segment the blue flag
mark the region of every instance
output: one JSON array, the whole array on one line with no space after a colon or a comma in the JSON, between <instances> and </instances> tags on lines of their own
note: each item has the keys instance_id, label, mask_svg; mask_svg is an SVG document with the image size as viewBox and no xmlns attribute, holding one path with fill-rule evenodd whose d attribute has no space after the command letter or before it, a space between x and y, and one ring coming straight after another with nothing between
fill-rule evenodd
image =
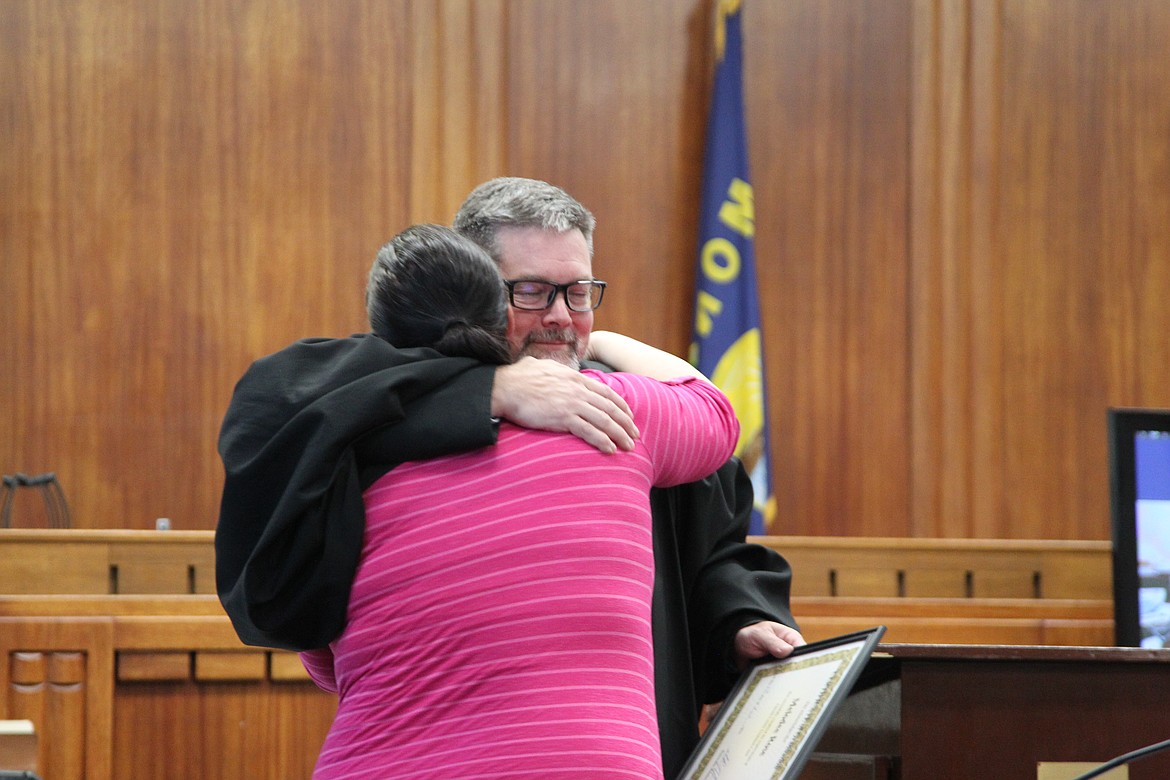
<instances>
[{"instance_id":1,"label":"blue flag","mask_svg":"<svg viewBox=\"0 0 1170 780\"><path fill-rule=\"evenodd\" d=\"M769 464L768 422L754 256L754 198L749 176L742 85L741 0L720 0L715 27L716 67L708 122L700 223L696 310L690 361L730 398L740 422L741 432L736 451L751 477L754 491L754 510L749 534L769 534L775 509Z\"/></svg>"}]
</instances>

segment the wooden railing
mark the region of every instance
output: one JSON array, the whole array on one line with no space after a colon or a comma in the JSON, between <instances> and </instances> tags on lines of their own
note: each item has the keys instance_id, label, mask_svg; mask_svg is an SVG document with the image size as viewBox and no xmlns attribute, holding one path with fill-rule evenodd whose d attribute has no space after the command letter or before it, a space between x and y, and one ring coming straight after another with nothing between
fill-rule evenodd
<instances>
[{"instance_id":1,"label":"wooden railing","mask_svg":"<svg viewBox=\"0 0 1170 780\"><path fill-rule=\"evenodd\" d=\"M782 553L794 568L792 608L807 639L819 639L880 624L887 627L885 641L896 643L1110 646L1114 640L1110 543L1094 541L769 537L751 539Z\"/></svg>"},{"instance_id":2,"label":"wooden railing","mask_svg":"<svg viewBox=\"0 0 1170 780\"><path fill-rule=\"evenodd\" d=\"M1059 599L1108 599L1111 595L1111 545L1104 541L932 539L794 537L762 536L750 539L778 551L788 559L794 570L794 595L831 596Z\"/></svg>"},{"instance_id":3,"label":"wooden railing","mask_svg":"<svg viewBox=\"0 0 1170 780\"><path fill-rule=\"evenodd\" d=\"M214 594L212 532L0 530L0 718L28 718L37 726L41 775L48 780L111 780L124 777L215 777L230 780L307 778L335 710L334 696L318 691L308 680L295 654L242 646ZM887 626L886 641L898 643L1108 645L1113 639L1109 543L1036 541L846 539L756 537L785 555L794 567L793 609L807 639L819 639L879 624Z\"/></svg>"},{"instance_id":4,"label":"wooden railing","mask_svg":"<svg viewBox=\"0 0 1170 780\"><path fill-rule=\"evenodd\" d=\"M759 536L750 540L776 549L789 560L795 572L793 592L795 596L946 598L1109 599L1111 592L1111 558L1109 542L1100 541L920 539L802 537ZM213 534L209 531L61 530L6 530L0 532L0 594L151 594L214 594Z\"/></svg>"},{"instance_id":5,"label":"wooden railing","mask_svg":"<svg viewBox=\"0 0 1170 780\"><path fill-rule=\"evenodd\" d=\"M68 530L26 530L4 529L0 533L0 594L215 594L213 531Z\"/></svg>"},{"instance_id":6,"label":"wooden railing","mask_svg":"<svg viewBox=\"0 0 1170 780\"><path fill-rule=\"evenodd\" d=\"M295 654L243 646L215 596L213 533L204 531L0 530L0 701L0 718L28 718L37 726L40 774L48 780L111 780L115 778L196 777L284 779L308 777L336 707L334 697L318 690L309 680Z\"/></svg>"},{"instance_id":7,"label":"wooden railing","mask_svg":"<svg viewBox=\"0 0 1170 780\"><path fill-rule=\"evenodd\" d=\"M56 595L0 596L0 717L32 720L39 736L38 769L46 780L113 780L117 778L209 777L283 780L308 777L335 710L335 699L308 682L296 654L242 646L214 596Z\"/></svg>"}]
</instances>

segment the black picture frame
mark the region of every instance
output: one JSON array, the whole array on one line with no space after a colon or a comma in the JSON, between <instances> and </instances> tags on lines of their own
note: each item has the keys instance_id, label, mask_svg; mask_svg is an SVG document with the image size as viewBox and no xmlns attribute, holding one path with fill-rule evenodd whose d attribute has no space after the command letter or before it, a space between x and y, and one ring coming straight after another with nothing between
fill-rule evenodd
<instances>
[{"instance_id":1,"label":"black picture frame","mask_svg":"<svg viewBox=\"0 0 1170 780\"><path fill-rule=\"evenodd\" d=\"M874 649L885 631L884 625L804 645L783 659L768 659L756 663L743 673L711 722L677 780L710 780L715 777L725 780L795 780L811 756L837 708L847 697L872 656ZM766 746L753 756L731 733L743 731L779 735L782 730L774 732L767 728L768 718L761 722L752 719L753 709L747 705L762 690L769 691L760 698L771 702L782 689L786 670L799 668L807 659L808 663L831 669L832 673L822 689L813 691L800 709L799 725L791 729L793 739ZM750 771L746 764L755 764Z\"/></svg>"},{"instance_id":2,"label":"black picture frame","mask_svg":"<svg viewBox=\"0 0 1170 780\"><path fill-rule=\"evenodd\" d=\"M1132 408L1110 408L1107 412L1108 449L1109 461L1115 641L1118 646L1136 647L1141 645L1142 632L1139 603L1140 579L1138 553L1136 438L1141 432L1156 432L1170 437L1170 409Z\"/></svg>"}]
</instances>

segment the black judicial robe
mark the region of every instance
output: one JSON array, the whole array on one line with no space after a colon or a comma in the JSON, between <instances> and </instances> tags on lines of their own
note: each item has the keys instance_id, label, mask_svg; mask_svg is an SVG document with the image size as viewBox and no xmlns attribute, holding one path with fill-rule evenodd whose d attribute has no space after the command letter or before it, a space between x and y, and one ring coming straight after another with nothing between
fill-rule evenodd
<instances>
[{"instance_id":1,"label":"black judicial robe","mask_svg":"<svg viewBox=\"0 0 1170 780\"><path fill-rule=\"evenodd\" d=\"M216 535L217 589L239 635L248 644L298 650L324 646L342 631L350 586L360 553L365 514L360 492L395 464L494 444L496 430L490 419L490 392L495 368L421 349L398 350L372 335L342 339L307 339L256 362L238 383L221 430L220 451L225 467L225 485ZM796 626L789 609L790 567L774 550L745 543L752 505L752 488L743 466L734 458L706 480L651 492L655 578L652 608L656 701L666 778L676 777L699 738L697 726L702 704L723 699L737 676L731 656L734 633L746 624L768 619Z\"/></svg>"},{"instance_id":2,"label":"black judicial robe","mask_svg":"<svg viewBox=\"0 0 1170 780\"><path fill-rule=\"evenodd\" d=\"M738 676L733 659L733 635L745 625L767 619L797 627L789 608L791 570L786 560L771 549L743 541L749 526L753 495L750 480L738 459L732 459L711 477L698 482L650 491L656 573L652 611L656 701L665 777L672 778L678 775L699 739L698 726L702 705L723 700Z\"/></svg>"},{"instance_id":3,"label":"black judicial robe","mask_svg":"<svg viewBox=\"0 0 1170 780\"><path fill-rule=\"evenodd\" d=\"M444 357L429 349L399 350L371 334L339 339L307 339L254 362L237 384L219 434L219 451L225 467L225 480L215 538L217 592L241 640L248 644L296 650L323 647L343 630L350 589L360 554L364 528L362 490L397 463L495 444L495 430L490 419L490 393L495 369L469 359Z\"/></svg>"}]
</instances>

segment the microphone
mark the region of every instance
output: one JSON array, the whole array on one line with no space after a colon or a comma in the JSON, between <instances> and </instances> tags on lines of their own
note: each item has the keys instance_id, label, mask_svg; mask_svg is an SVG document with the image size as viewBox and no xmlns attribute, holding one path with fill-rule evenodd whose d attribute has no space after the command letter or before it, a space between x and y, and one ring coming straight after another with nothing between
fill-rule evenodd
<instances>
[{"instance_id":1,"label":"microphone","mask_svg":"<svg viewBox=\"0 0 1170 780\"><path fill-rule=\"evenodd\" d=\"M1129 752L1117 757L1072 779L1074 780L1088 780L1119 766L1170 748L1170 739Z\"/></svg>"}]
</instances>

